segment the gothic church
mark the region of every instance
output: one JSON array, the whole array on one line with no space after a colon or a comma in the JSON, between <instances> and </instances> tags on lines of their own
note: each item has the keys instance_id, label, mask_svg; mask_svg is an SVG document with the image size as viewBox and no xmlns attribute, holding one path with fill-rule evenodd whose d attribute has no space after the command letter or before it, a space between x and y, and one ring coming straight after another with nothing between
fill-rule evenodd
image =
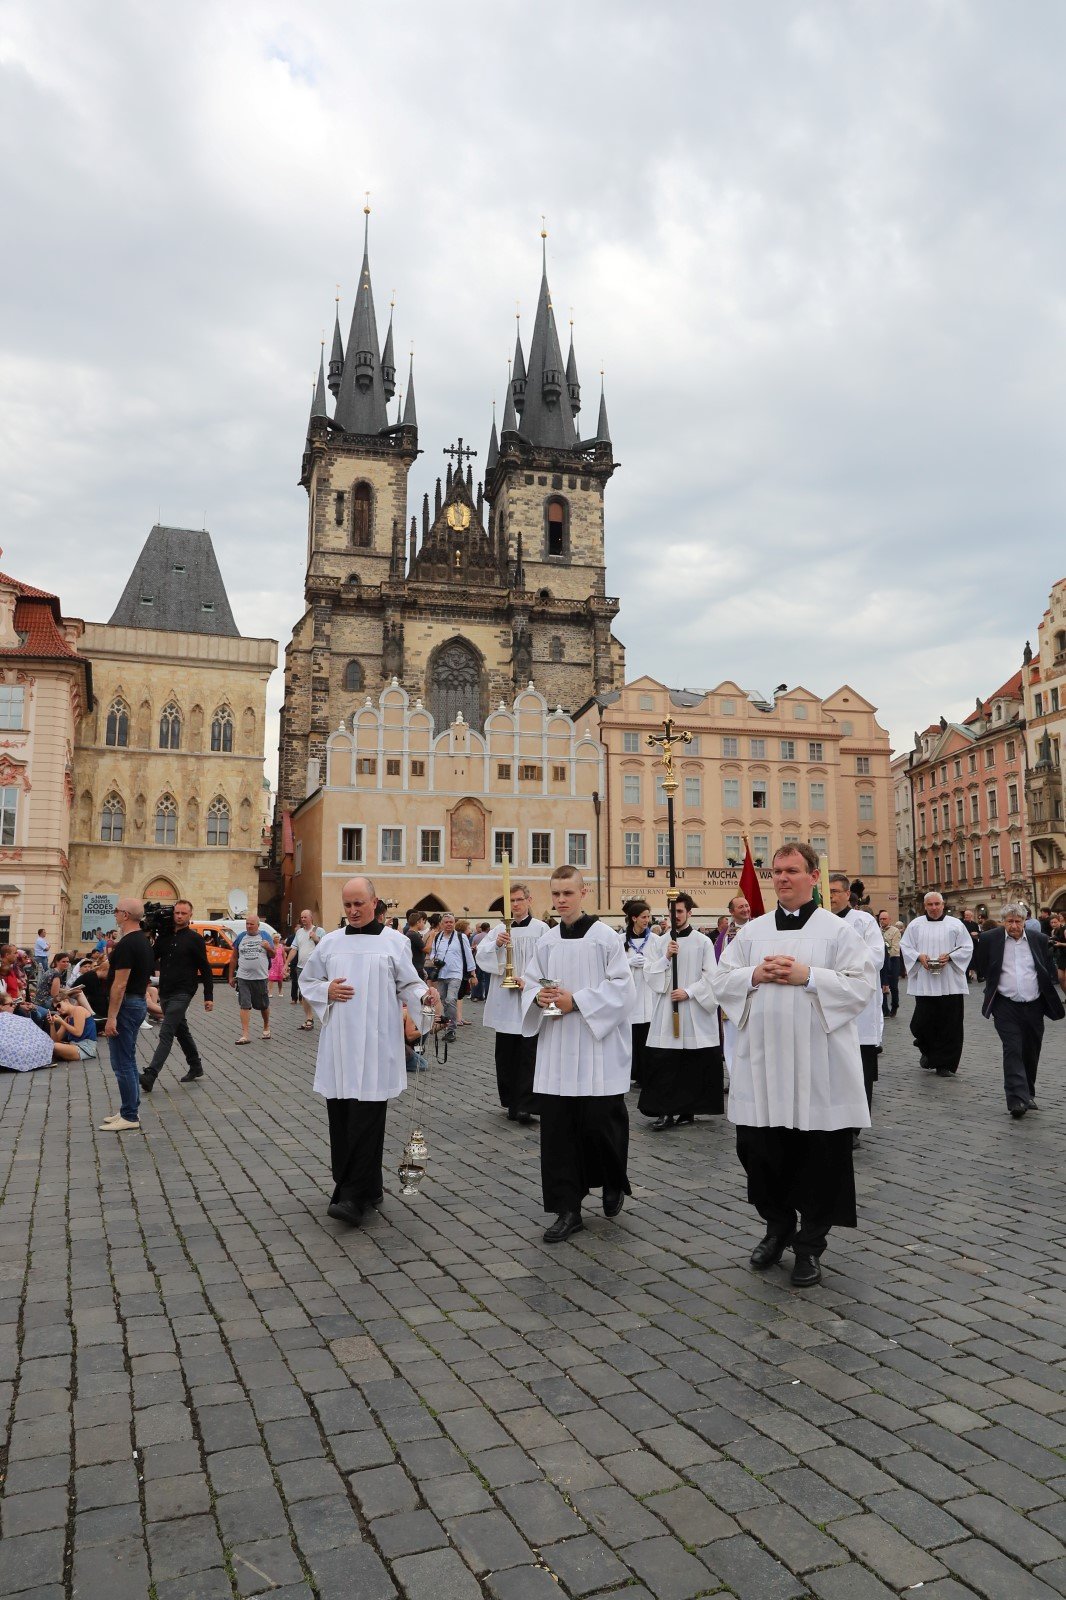
<instances>
[{"instance_id":1,"label":"gothic church","mask_svg":"<svg viewBox=\"0 0 1066 1600\"><path fill-rule=\"evenodd\" d=\"M326 742L338 726L393 679L431 711L439 735L459 718L480 731L488 713L533 683L549 704L572 711L623 686L625 650L611 632L619 602L605 592L604 491L615 468L602 385L596 426L590 437L579 437L581 393L572 339L564 366L544 261L534 328L526 360L519 331L500 432L493 417L484 480L476 485L463 440L450 449L445 478L408 523L407 479L419 452L413 369L392 423L386 408L397 393L392 317L383 348L379 345L368 254L367 221L362 268L346 347L337 317L328 369L321 359L299 479L309 498L305 608L287 649L279 767L279 818L293 811L325 768ZM327 388L336 401L331 416Z\"/></svg>"}]
</instances>

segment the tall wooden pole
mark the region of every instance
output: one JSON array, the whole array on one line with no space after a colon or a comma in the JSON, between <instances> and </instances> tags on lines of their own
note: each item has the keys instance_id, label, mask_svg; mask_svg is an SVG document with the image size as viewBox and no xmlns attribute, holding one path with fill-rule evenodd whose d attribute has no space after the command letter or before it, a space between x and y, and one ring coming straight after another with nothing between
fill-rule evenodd
<instances>
[{"instance_id":1,"label":"tall wooden pole","mask_svg":"<svg viewBox=\"0 0 1066 1600\"><path fill-rule=\"evenodd\" d=\"M676 944L677 936L676 907L677 898L674 817L674 797L679 785L673 763L673 744L691 742L692 734L686 730L677 730L671 717L664 720L662 733L647 736L649 745L661 749L661 763L664 772L662 786L667 798L667 842L669 887L667 893L672 943ZM679 1002L675 999L672 1003L673 1038L680 1038ZM676 954L671 957L673 990L678 988L678 959Z\"/></svg>"}]
</instances>

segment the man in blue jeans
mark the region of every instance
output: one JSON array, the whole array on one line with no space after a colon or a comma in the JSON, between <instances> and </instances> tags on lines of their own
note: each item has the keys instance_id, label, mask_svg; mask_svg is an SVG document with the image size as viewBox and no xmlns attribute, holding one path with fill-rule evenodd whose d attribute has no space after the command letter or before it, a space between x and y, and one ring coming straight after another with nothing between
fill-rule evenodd
<instances>
[{"instance_id":1,"label":"man in blue jeans","mask_svg":"<svg viewBox=\"0 0 1066 1600\"><path fill-rule=\"evenodd\" d=\"M119 1088L120 1110L99 1124L101 1131L125 1132L139 1129L140 1086L136 1058L137 1036L146 1014L146 989L154 968L154 957L151 943L142 928L144 909L141 900L121 898L114 912L119 938L111 953L108 986L108 1012L104 1032L108 1040L111 1063Z\"/></svg>"}]
</instances>

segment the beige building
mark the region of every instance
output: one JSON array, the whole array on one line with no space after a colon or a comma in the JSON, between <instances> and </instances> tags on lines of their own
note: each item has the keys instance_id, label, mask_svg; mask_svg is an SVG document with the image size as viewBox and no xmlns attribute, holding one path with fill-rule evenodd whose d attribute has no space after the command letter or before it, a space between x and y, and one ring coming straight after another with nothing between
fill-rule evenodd
<instances>
[{"instance_id":1,"label":"beige building","mask_svg":"<svg viewBox=\"0 0 1066 1600\"><path fill-rule=\"evenodd\" d=\"M92 669L78 648L82 622L63 617L58 598L0 573L0 943L12 942L31 949L38 929L42 927L54 951L68 940L71 878L69 854L73 789L72 767L77 726L92 709Z\"/></svg>"},{"instance_id":2,"label":"beige building","mask_svg":"<svg viewBox=\"0 0 1066 1600\"><path fill-rule=\"evenodd\" d=\"M873 908L898 909L889 740L870 703L846 684L824 700L798 686L769 701L729 680L708 691L674 690L647 676L626 685L621 694L602 703L599 733L607 752L608 774L604 824L607 858L604 908L616 913L627 898L638 895L664 904L668 875L666 800L657 755L647 742L669 716L693 741L676 749L675 854L679 883L695 897L701 915L722 913L735 889L748 839L768 904L772 904L770 864L774 849L791 840L806 840L829 855L831 866L863 880Z\"/></svg>"},{"instance_id":3,"label":"beige building","mask_svg":"<svg viewBox=\"0 0 1066 1600\"><path fill-rule=\"evenodd\" d=\"M1066 729L1066 579L1061 579L1052 587L1047 608L1038 628L1036 654L1026 643L1022 669L1027 765L1025 776L1026 819L1036 902L1060 910L1066 906L1066 819L1063 812L1062 751Z\"/></svg>"},{"instance_id":4,"label":"beige building","mask_svg":"<svg viewBox=\"0 0 1066 1600\"><path fill-rule=\"evenodd\" d=\"M267 681L277 661L277 641L239 635L208 532L156 527L151 532L110 622L86 624L81 648L93 663L96 709L81 725L74 757L75 818L71 847L71 888L77 925L69 937L85 937L92 927L110 925L107 900L123 891L154 900L192 899L198 916L226 914L231 891L240 891L255 908L262 848L265 705Z\"/></svg>"},{"instance_id":5,"label":"beige building","mask_svg":"<svg viewBox=\"0 0 1066 1600\"><path fill-rule=\"evenodd\" d=\"M481 732L460 717L438 733L429 710L395 681L342 722L326 742L324 773L314 757L308 762L308 794L292 812L293 889L280 910L283 923L292 923L305 906L327 927L339 920L343 882L365 872L397 916L414 906L482 918L502 909L502 854L510 855L513 880L530 884L538 914L549 909L551 868L565 860L586 870L592 903L598 901L601 852L599 813L604 784L604 755L593 728L553 709L532 686L488 714Z\"/></svg>"},{"instance_id":6,"label":"beige building","mask_svg":"<svg viewBox=\"0 0 1066 1600\"><path fill-rule=\"evenodd\" d=\"M914 844L913 799L910 769L914 756L914 751L907 751L892 759L890 770L892 775L899 914L906 916L915 914L921 909L916 877L916 862Z\"/></svg>"}]
</instances>

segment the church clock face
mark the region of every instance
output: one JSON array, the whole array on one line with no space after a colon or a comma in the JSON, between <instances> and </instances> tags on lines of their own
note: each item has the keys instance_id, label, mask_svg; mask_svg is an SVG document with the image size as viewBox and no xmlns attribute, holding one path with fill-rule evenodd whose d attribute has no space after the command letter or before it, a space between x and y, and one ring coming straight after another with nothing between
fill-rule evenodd
<instances>
[{"instance_id":1,"label":"church clock face","mask_svg":"<svg viewBox=\"0 0 1066 1600\"><path fill-rule=\"evenodd\" d=\"M468 507L459 503L454 503L447 508L446 519L449 526L456 531L464 531L470 526L471 514Z\"/></svg>"}]
</instances>

